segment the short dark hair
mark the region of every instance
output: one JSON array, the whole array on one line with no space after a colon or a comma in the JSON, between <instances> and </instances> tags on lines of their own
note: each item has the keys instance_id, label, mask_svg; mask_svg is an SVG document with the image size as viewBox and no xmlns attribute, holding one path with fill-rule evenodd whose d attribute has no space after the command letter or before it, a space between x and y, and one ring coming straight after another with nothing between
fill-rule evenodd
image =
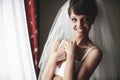
<instances>
[{"instance_id":1,"label":"short dark hair","mask_svg":"<svg viewBox=\"0 0 120 80\"><path fill-rule=\"evenodd\" d=\"M69 8L68 9L68 13L70 17L71 13L71 8L75 14L78 15L86 15L92 18L95 18L97 14L97 8L96 1L94 0L70 0Z\"/></svg>"}]
</instances>

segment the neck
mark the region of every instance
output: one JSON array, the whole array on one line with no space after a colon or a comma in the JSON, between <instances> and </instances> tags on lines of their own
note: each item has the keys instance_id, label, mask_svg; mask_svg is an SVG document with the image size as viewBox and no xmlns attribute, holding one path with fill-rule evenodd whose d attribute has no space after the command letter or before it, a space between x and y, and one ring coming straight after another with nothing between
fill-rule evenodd
<instances>
[{"instance_id":1,"label":"neck","mask_svg":"<svg viewBox=\"0 0 120 80\"><path fill-rule=\"evenodd\" d=\"M75 42L78 44L76 45L83 46L88 45L91 41L88 36L87 34L86 36L82 37L84 36L79 37L75 37Z\"/></svg>"}]
</instances>

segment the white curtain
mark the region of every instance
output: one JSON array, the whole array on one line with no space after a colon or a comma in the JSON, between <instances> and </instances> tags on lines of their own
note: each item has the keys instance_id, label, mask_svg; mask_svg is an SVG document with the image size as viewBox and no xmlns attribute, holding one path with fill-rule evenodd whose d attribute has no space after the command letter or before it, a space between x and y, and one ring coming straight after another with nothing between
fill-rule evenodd
<instances>
[{"instance_id":1,"label":"white curtain","mask_svg":"<svg viewBox=\"0 0 120 80\"><path fill-rule=\"evenodd\" d=\"M0 0L0 80L36 80L36 77L34 67L32 55L30 45L28 31L26 19L25 8L24 4L24 0Z\"/></svg>"}]
</instances>

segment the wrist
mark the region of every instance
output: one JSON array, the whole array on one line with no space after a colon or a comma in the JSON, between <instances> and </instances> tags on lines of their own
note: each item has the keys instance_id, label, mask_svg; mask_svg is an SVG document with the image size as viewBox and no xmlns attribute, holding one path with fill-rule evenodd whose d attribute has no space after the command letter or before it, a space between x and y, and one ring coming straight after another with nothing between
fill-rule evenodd
<instances>
[{"instance_id":1,"label":"wrist","mask_svg":"<svg viewBox=\"0 0 120 80\"><path fill-rule=\"evenodd\" d=\"M74 55L71 55L67 56L67 61L74 61L75 58Z\"/></svg>"},{"instance_id":2,"label":"wrist","mask_svg":"<svg viewBox=\"0 0 120 80\"><path fill-rule=\"evenodd\" d=\"M56 65L57 63L56 58L53 56L51 56L48 61L50 62L50 64Z\"/></svg>"},{"instance_id":3,"label":"wrist","mask_svg":"<svg viewBox=\"0 0 120 80\"><path fill-rule=\"evenodd\" d=\"M67 55L67 59L74 59L75 58L75 54L73 53L71 53Z\"/></svg>"}]
</instances>

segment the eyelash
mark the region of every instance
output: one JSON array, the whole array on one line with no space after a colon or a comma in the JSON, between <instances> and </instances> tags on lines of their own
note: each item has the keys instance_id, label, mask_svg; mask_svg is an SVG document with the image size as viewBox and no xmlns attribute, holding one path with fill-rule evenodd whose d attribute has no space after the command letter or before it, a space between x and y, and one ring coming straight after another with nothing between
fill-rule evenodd
<instances>
[{"instance_id":1,"label":"eyelash","mask_svg":"<svg viewBox=\"0 0 120 80\"><path fill-rule=\"evenodd\" d=\"M76 18L72 18L72 21L75 22L78 20Z\"/></svg>"},{"instance_id":2,"label":"eyelash","mask_svg":"<svg viewBox=\"0 0 120 80\"><path fill-rule=\"evenodd\" d=\"M84 18L83 17L82 22L86 22L89 21L88 18ZM78 20L75 18L70 19L74 22L76 22Z\"/></svg>"}]
</instances>

